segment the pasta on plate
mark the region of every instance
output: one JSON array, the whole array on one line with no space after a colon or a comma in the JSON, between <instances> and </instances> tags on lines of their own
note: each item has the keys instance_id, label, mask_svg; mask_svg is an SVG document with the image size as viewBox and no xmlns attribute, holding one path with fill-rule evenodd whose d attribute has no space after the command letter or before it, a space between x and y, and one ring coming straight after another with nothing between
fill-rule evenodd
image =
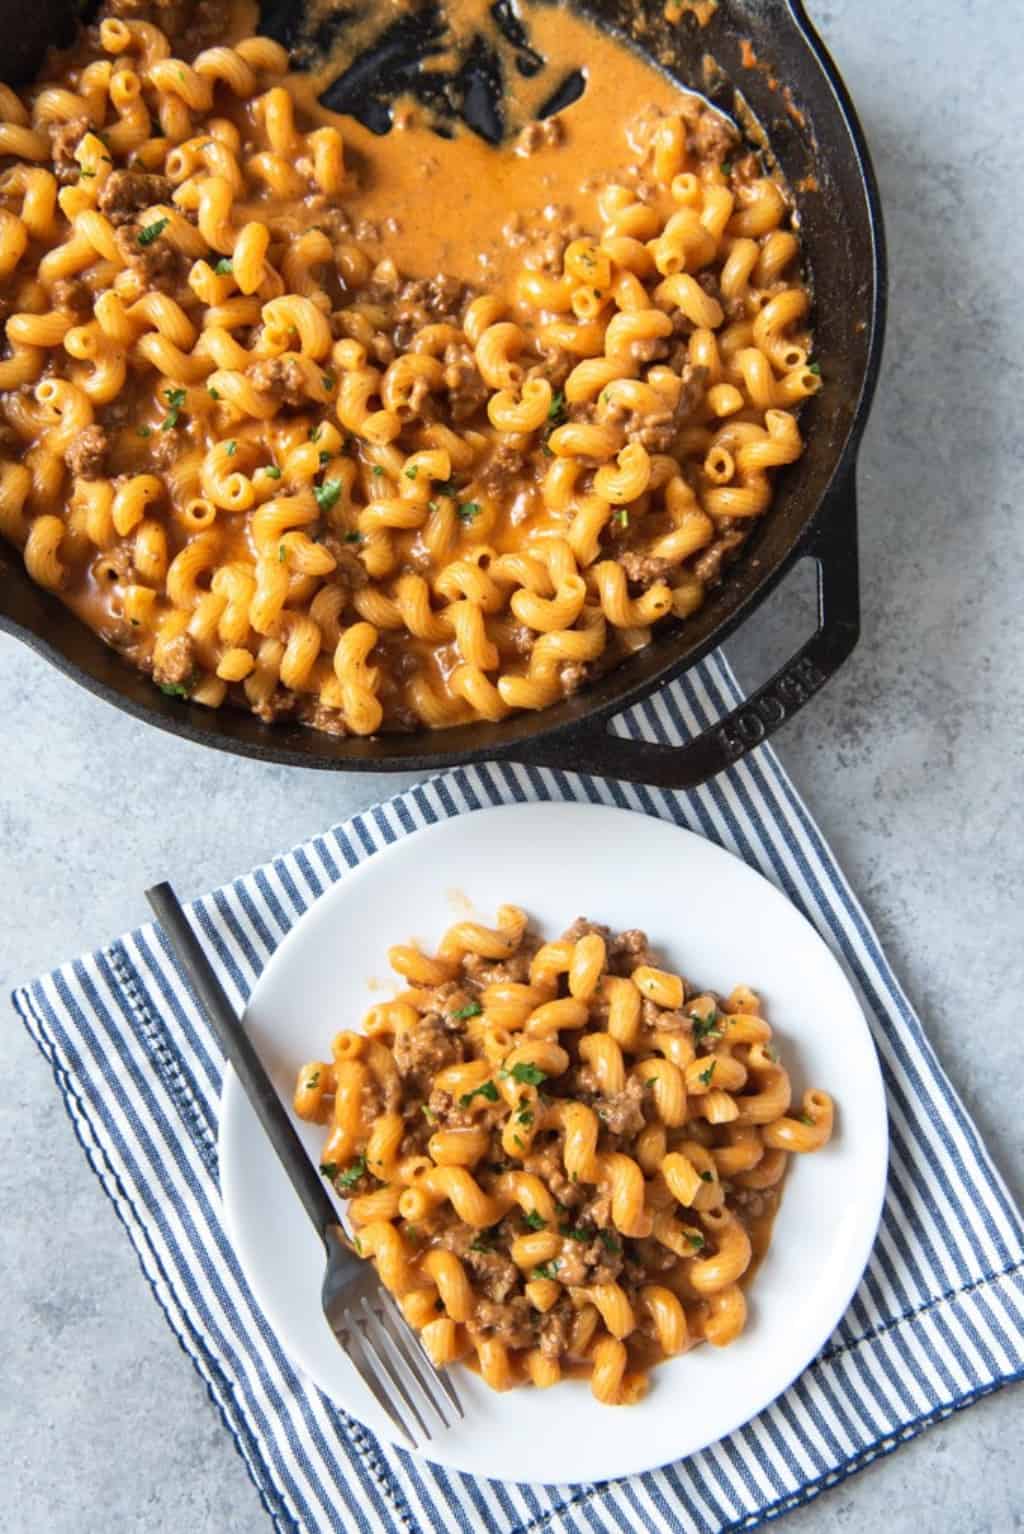
<instances>
[{"instance_id":1,"label":"pasta on plate","mask_svg":"<svg viewBox=\"0 0 1024 1534\"><path fill-rule=\"evenodd\" d=\"M578 18L537 6L537 27L558 28L591 58L596 82L632 70L653 106L611 114L621 161L580 162L588 97L494 151L494 166L536 166L534 213L498 222L505 257L474 281L404 275L390 254L413 202L376 224L359 214L374 180L421 150L414 110L404 108L383 140L319 105L309 76L288 75L289 56L240 10L213 46L194 47L112 7L24 96L0 86L0 306L7 345L0 361L0 533L22 551L27 571L170 693L213 707L227 702L346 735L442 727L548 707L650 639L654 625L694 614L772 501L772 474L802 453L796 408L821 386L807 331L809 304L787 192L724 119ZM465 167L450 193L468 197L481 177ZM549 190L571 183L577 220Z\"/></svg>"},{"instance_id":2,"label":"pasta on plate","mask_svg":"<svg viewBox=\"0 0 1024 1534\"><path fill-rule=\"evenodd\" d=\"M494 928L464 920L451 927L432 956L409 944L392 947L389 960L408 988L369 1010L362 1033L345 1029L334 1036L330 1061L308 1061L298 1073L293 1106L299 1117L328 1126L320 1168L346 1203L355 1251L374 1264L437 1365L468 1361L495 1390L526 1382L545 1389L567 1376L586 1375L595 1398L607 1404L633 1404L647 1391L649 1368L704 1341L721 1348L738 1338L746 1321L745 1287L768 1245L789 1157L824 1147L833 1132L833 1101L824 1091L808 1090L797 1105L756 994L740 985L724 1000L662 968L639 930L620 933L580 918L556 941L543 942L530 931L524 911L505 905Z\"/></svg>"}]
</instances>

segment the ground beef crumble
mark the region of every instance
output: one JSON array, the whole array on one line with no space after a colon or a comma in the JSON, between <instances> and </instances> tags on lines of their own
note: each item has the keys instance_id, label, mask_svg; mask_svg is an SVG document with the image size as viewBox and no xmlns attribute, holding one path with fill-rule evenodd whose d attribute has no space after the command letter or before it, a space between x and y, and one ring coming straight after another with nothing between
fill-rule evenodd
<instances>
[{"instance_id":1,"label":"ground beef crumble","mask_svg":"<svg viewBox=\"0 0 1024 1534\"><path fill-rule=\"evenodd\" d=\"M445 1026L437 1013L426 1013L416 1025L401 1032L395 1038L393 1053L398 1070L401 1075L427 1085L443 1068L461 1061L463 1052L459 1041Z\"/></svg>"},{"instance_id":2,"label":"ground beef crumble","mask_svg":"<svg viewBox=\"0 0 1024 1534\"><path fill-rule=\"evenodd\" d=\"M629 1076L622 1091L611 1096L599 1096L594 1099L593 1107L602 1124L609 1134L631 1141L645 1127L645 1118L643 1110L644 1086L636 1076Z\"/></svg>"},{"instance_id":3,"label":"ground beef crumble","mask_svg":"<svg viewBox=\"0 0 1024 1534\"><path fill-rule=\"evenodd\" d=\"M66 310L77 316L84 316L91 312L93 305L93 294L83 279L71 277L58 279L50 290L54 309Z\"/></svg>"},{"instance_id":4,"label":"ground beef crumble","mask_svg":"<svg viewBox=\"0 0 1024 1534\"><path fill-rule=\"evenodd\" d=\"M146 244L140 245L139 236L145 226L133 221L121 224L115 231L115 238L119 251L126 263L137 275L144 289L174 293L180 288L189 264L188 259L159 235Z\"/></svg>"},{"instance_id":5,"label":"ground beef crumble","mask_svg":"<svg viewBox=\"0 0 1024 1534\"><path fill-rule=\"evenodd\" d=\"M254 387L262 393L266 393L286 407L298 408L308 405L305 374L297 359L288 357L275 357L260 360L247 368L247 375Z\"/></svg>"},{"instance_id":6,"label":"ground beef crumble","mask_svg":"<svg viewBox=\"0 0 1024 1534\"><path fill-rule=\"evenodd\" d=\"M104 181L97 198L98 207L117 226L132 221L136 214L158 204L169 204L173 194L173 185L166 176L130 170L114 170Z\"/></svg>"},{"instance_id":7,"label":"ground beef crumble","mask_svg":"<svg viewBox=\"0 0 1024 1534\"><path fill-rule=\"evenodd\" d=\"M91 129L88 117L80 116L52 123L50 129L51 155L54 175L61 185L73 184L79 180L81 167L74 153L83 136Z\"/></svg>"},{"instance_id":8,"label":"ground beef crumble","mask_svg":"<svg viewBox=\"0 0 1024 1534\"><path fill-rule=\"evenodd\" d=\"M651 556L641 551L625 549L618 556L618 561L622 566L630 582L644 590L657 582L662 581L670 574L674 567L671 561Z\"/></svg>"},{"instance_id":9,"label":"ground beef crumble","mask_svg":"<svg viewBox=\"0 0 1024 1534\"><path fill-rule=\"evenodd\" d=\"M165 685L183 685L190 681L195 671L195 651L194 642L188 634L182 634L170 641L162 648L160 661L155 665L153 673L154 680Z\"/></svg>"},{"instance_id":10,"label":"ground beef crumble","mask_svg":"<svg viewBox=\"0 0 1024 1534\"><path fill-rule=\"evenodd\" d=\"M86 479L101 478L106 472L106 461L110 445L107 433L100 425L89 425L75 434L65 451L65 460L70 471Z\"/></svg>"},{"instance_id":11,"label":"ground beef crumble","mask_svg":"<svg viewBox=\"0 0 1024 1534\"><path fill-rule=\"evenodd\" d=\"M520 1295L505 1304L484 1298L477 1301L473 1319L475 1325L512 1349L522 1349L532 1347L537 1339L540 1323L540 1314L525 1295ZM517 1280L519 1273L513 1267Z\"/></svg>"},{"instance_id":12,"label":"ground beef crumble","mask_svg":"<svg viewBox=\"0 0 1024 1534\"><path fill-rule=\"evenodd\" d=\"M427 1108L435 1127L448 1128L468 1128L473 1122L473 1115L458 1104L452 1094L442 1089L434 1087L430 1092L427 1102Z\"/></svg>"}]
</instances>

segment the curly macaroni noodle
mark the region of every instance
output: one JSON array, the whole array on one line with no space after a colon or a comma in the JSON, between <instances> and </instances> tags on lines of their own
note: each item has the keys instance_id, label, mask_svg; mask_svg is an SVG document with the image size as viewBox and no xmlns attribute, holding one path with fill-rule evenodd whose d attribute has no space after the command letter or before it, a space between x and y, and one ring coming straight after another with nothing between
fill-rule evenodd
<instances>
[{"instance_id":1,"label":"curly macaroni noodle","mask_svg":"<svg viewBox=\"0 0 1024 1534\"><path fill-rule=\"evenodd\" d=\"M773 499L773 476L803 451L796 409L822 382L810 357L809 306L787 195L724 119L686 91L626 122L623 163L581 165L586 228L551 209L538 176L536 217L517 240L514 270L495 273L491 290L398 270L379 231L363 240L353 205L362 190L352 123L315 104L278 43L243 35L195 50L148 22L104 14L36 87L0 98L0 292L6 342L0 365L0 532L22 550L27 570L170 694L215 706L224 702L345 735L445 727L549 707L652 638L652 628L693 615ZM535 130L571 164L574 107L494 154L530 154ZM374 153L401 156L400 127Z\"/></svg>"},{"instance_id":2,"label":"curly macaroni noodle","mask_svg":"<svg viewBox=\"0 0 1024 1534\"><path fill-rule=\"evenodd\" d=\"M407 944L391 949L390 962L409 988L369 1013L364 1031L336 1034L330 1060L306 1062L298 1073L293 1105L299 1117L328 1126L320 1170L347 1201L355 1251L372 1260L437 1365L465 1360L496 1390L527 1382L544 1389L567 1376L586 1375L597 1400L627 1405L645 1394L650 1367L705 1340L718 1348L736 1340L746 1323L745 1287L768 1245L789 1155L820 1150L833 1132L833 1100L821 1090L806 1090L797 1104L756 995L744 986L718 998L655 963L642 932L618 934L580 918L558 941L541 944L517 907L502 907L494 929L465 920L449 930L433 956Z\"/></svg>"}]
</instances>

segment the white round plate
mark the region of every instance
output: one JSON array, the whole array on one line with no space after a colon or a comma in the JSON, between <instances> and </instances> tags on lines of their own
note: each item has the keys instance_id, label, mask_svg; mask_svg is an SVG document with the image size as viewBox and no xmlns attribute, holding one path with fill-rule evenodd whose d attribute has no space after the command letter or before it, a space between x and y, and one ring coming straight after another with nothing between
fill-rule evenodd
<instances>
[{"instance_id":1,"label":"white round plate","mask_svg":"<svg viewBox=\"0 0 1024 1534\"><path fill-rule=\"evenodd\" d=\"M543 1392L527 1388L496 1395L464 1367L457 1374L467 1419L429 1444L427 1457L459 1470L505 1480L569 1483L601 1481L659 1466L696 1451L743 1424L780 1394L822 1346L846 1308L867 1261L880 1215L887 1164L887 1120L876 1054L857 997L836 959L802 915L767 881L729 853L680 828L648 817L602 806L538 803L489 809L457 817L409 836L350 872L315 904L274 953L253 994L244 1022L283 1099L289 1102L299 1064L325 1055L338 1028L359 1028L366 1009L392 991L387 948L414 937L430 948L469 909L488 923L504 901L522 905L545 936L556 936L581 914L619 929L641 927L670 968L719 993L746 982L761 994L798 1092L812 1084L835 1095L837 1130L829 1147L792 1165L771 1246L749 1292L750 1320L743 1337L723 1351L704 1346L656 1368L648 1396L637 1406L615 1409L596 1403L585 1381L569 1381ZM229 1233L251 1287L285 1350L327 1396L386 1440L395 1440L392 1429L327 1328L320 1308L323 1252L234 1075L226 1072L219 1137L221 1181ZM311 1157L317 1162L325 1130L296 1122Z\"/></svg>"}]
</instances>

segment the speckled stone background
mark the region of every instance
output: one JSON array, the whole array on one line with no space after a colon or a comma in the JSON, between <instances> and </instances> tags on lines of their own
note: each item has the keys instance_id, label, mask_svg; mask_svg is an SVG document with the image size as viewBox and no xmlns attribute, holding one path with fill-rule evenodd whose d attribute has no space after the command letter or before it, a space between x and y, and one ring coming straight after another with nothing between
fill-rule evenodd
<instances>
[{"instance_id":1,"label":"speckled stone background","mask_svg":"<svg viewBox=\"0 0 1024 1534\"><path fill-rule=\"evenodd\" d=\"M878 926L882 940L1018 1198L1024 1195L1022 972L1022 645L1024 306L1019 282L1024 210L1013 171L1023 133L1021 9L973 0L810 0L813 13L846 76L873 148L887 215L893 293L885 370L861 461L865 638L842 674L782 735L778 749ZM82 1158L44 1064L9 1011L0 1030L0 1295L0 1528L37 1534L230 1534L263 1528L265 1519L240 1461L152 1300L126 1240ZM143 886L169 875L182 893L199 893L401 785L281 770L207 753L147 729L86 696L14 642L0 639L4 771L0 777L0 977L4 989L144 919ZM1005 1534L1024 1528L1019 1454L1023 1396L1008 1389L939 1427L787 1519L792 1534L886 1529L887 1534ZM756 681L809 620L807 582L797 578L729 649L744 680Z\"/></svg>"}]
</instances>

